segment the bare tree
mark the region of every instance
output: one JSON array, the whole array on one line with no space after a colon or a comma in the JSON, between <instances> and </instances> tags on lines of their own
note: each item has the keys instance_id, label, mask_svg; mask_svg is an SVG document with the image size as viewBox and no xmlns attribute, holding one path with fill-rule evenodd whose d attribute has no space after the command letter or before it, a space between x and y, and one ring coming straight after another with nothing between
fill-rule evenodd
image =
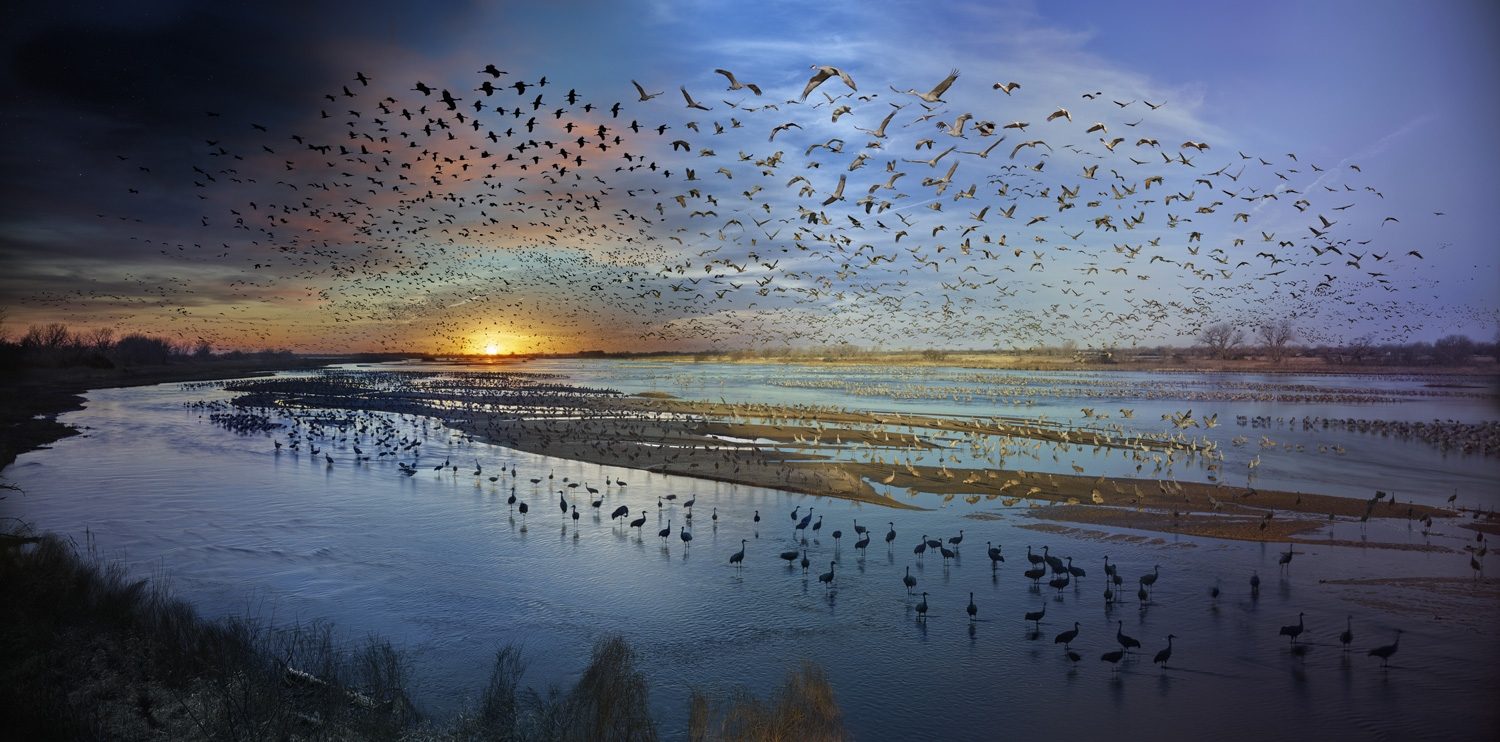
<instances>
[{"instance_id":1,"label":"bare tree","mask_svg":"<svg viewBox=\"0 0 1500 742\"><path fill-rule=\"evenodd\" d=\"M1468 363L1475 350L1475 343L1465 335L1454 334L1441 338L1434 343L1433 350L1435 361L1441 366L1460 366Z\"/></svg>"},{"instance_id":2,"label":"bare tree","mask_svg":"<svg viewBox=\"0 0 1500 742\"><path fill-rule=\"evenodd\" d=\"M1284 359L1287 352L1287 347L1294 338L1296 333L1291 321L1287 319L1268 321L1258 326L1256 331L1262 343L1265 352L1272 362L1280 364Z\"/></svg>"},{"instance_id":3,"label":"bare tree","mask_svg":"<svg viewBox=\"0 0 1500 742\"><path fill-rule=\"evenodd\" d=\"M1224 359L1231 357L1234 348L1244 342L1244 334L1242 330L1227 322L1219 322L1204 328L1200 333L1197 339L1197 343L1204 346L1213 357Z\"/></svg>"},{"instance_id":4,"label":"bare tree","mask_svg":"<svg viewBox=\"0 0 1500 742\"><path fill-rule=\"evenodd\" d=\"M113 328L101 327L80 335L82 343L90 349L99 353L106 353L113 348Z\"/></svg>"}]
</instances>

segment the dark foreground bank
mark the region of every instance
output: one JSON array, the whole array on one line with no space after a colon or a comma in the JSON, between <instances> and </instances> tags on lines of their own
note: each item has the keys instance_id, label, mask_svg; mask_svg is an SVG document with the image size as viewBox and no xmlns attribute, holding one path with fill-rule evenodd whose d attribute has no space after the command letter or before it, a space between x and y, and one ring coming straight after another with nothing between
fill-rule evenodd
<instances>
[{"instance_id":1,"label":"dark foreground bank","mask_svg":"<svg viewBox=\"0 0 1500 742\"><path fill-rule=\"evenodd\" d=\"M649 713L649 691L634 651L619 636L599 639L590 662L571 689L523 687L525 663L520 651L508 645L495 652L489 685L453 719L426 719L409 699L407 657L387 641L373 637L351 647L338 642L330 625L270 626L250 620L208 621L151 581L129 579L119 565L103 562L93 551L49 534L36 536L23 528L0 533L0 721L12 739L159 739L586 740L656 740L658 723ZM845 738L839 708L823 672L805 664L768 700L744 693L714 701L695 693L687 713L690 740L835 740Z\"/></svg>"}]
</instances>

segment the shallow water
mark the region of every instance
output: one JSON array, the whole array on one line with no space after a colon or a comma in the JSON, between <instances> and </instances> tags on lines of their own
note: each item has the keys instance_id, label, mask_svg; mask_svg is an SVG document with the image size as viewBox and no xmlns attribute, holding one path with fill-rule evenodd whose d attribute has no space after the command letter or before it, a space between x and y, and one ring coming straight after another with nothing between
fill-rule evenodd
<instances>
[{"instance_id":1,"label":"shallow water","mask_svg":"<svg viewBox=\"0 0 1500 742\"><path fill-rule=\"evenodd\" d=\"M167 386L93 391L86 409L63 417L87 433L21 458L6 474L26 491L0 502L0 513L80 538L87 527L105 554L122 557L143 577L166 572L177 592L211 615L261 614L279 621L329 619L351 638L380 633L412 652L419 704L437 714L452 712L486 682L489 652L507 641L525 644L530 684L569 683L583 667L595 638L620 632L639 650L667 737L682 736L691 689L719 694L739 684L764 694L804 658L826 667L855 736L865 739L1066 735L1095 738L1133 730L1173 738L1280 734L1493 739L1500 728L1500 709L1475 701L1497 686L1500 646L1487 623L1438 604L1395 612L1367 607L1370 588L1320 583L1345 577L1469 577L1468 555L1301 545L1289 571L1278 571L1279 545L1149 536L1133 543L1032 531L1025 510L917 499L932 511L906 511L560 460L464 441L429 424L423 462L450 458L460 469L400 476L393 462L352 465L351 443L326 445L338 463L272 448L269 437L230 434L182 403L227 398L222 391ZM1200 434L1236 436L1235 414L1494 419L1483 405L1437 397L1389 404L1308 405L1134 399L1048 399L1026 406L925 399L898 400L767 384L767 367L560 362L526 368L562 373L576 383L709 399L775 401L959 414L1076 416L1079 406L1135 407L1140 430L1161 430L1160 413L1192 408L1228 423ZM1425 444L1342 433L1343 457L1262 449L1263 467L1307 490L1368 495L1376 486L1439 503L1457 486L1463 500L1493 505L1500 478L1491 459L1441 454ZM1089 574L1060 593L1023 578L1027 545L1071 558ZM1445 523L1427 538L1400 522L1368 525L1370 539L1462 548L1474 534ZM774 556L795 546L790 511L826 518L809 544L810 574ZM965 538L953 563L911 552L923 534L945 540L962 530ZM1115 671L1098 656L1116 647L1117 621L1145 646ZM1126 579L1126 603L1105 606L1102 561L1107 554ZM684 509L676 502L657 513L658 496L697 497L691 546L678 540ZM931 615L922 622L899 580L908 565L929 597ZM622 478L628 487L608 487L600 516L562 478L592 486ZM1309 654L1295 658L1277 628L1294 622L1305 611ZM643 534L609 521L608 511L620 503L649 514ZM1391 641L1398 626L1406 631L1388 671L1365 651ZM1148 606L1137 605L1134 582L1157 564L1162 569ZM1080 622L1075 667L1051 637ZM853 549L853 520L877 533L865 555ZM1170 669L1150 663L1168 633L1177 635ZM1356 651L1343 653L1335 639L1352 613ZM476 459L490 476L504 464L519 471L493 484L471 472ZM523 519L504 504L512 483L532 511ZM584 512L577 523L558 512L558 488ZM1003 544L1007 560L992 574L984 542ZM1318 378L1311 382L1339 386L1415 383ZM749 542L743 571L726 564L743 538ZM816 578L836 559L836 587L827 592ZM1046 605L1039 636L1021 617ZM1358 525L1339 524L1329 535L1358 541ZM1257 600L1248 593L1252 569L1265 581ZM1489 612L1500 606L1480 599L1459 610ZM972 626L964 612L971 591L980 616ZM889 550L882 538L892 520L899 536ZM671 519L672 536L665 544L654 534ZM1218 579L1224 592L1216 602L1207 593ZM777 380L824 371L795 369Z\"/></svg>"}]
</instances>

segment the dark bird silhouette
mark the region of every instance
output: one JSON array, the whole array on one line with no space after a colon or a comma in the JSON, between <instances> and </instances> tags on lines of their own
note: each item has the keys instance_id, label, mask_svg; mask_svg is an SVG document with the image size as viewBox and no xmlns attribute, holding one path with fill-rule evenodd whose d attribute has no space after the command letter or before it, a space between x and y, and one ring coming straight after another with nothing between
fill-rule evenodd
<instances>
[{"instance_id":1,"label":"dark bird silhouette","mask_svg":"<svg viewBox=\"0 0 1500 742\"><path fill-rule=\"evenodd\" d=\"M1346 629L1340 634L1339 639L1344 651L1349 651L1353 639L1352 628L1352 614L1346 617Z\"/></svg>"},{"instance_id":2,"label":"dark bird silhouette","mask_svg":"<svg viewBox=\"0 0 1500 742\"><path fill-rule=\"evenodd\" d=\"M1152 573L1142 576L1140 579L1141 584L1145 586L1149 591L1152 587L1159 577L1159 565L1155 565Z\"/></svg>"},{"instance_id":3,"label":"dark bird silhouette","mask_svg":"<svg viewBox=\"0 0 1500 742\"><path fill-rule=\"evenodd\" d=\"M922 592L922 601L915 608L919 618L924 619L928 611L927 592Z\"/></svg>"},{"instance_id":4,"label":"dark bird silhouette","mask_svg":"<svg viewBox=\"0 0 1500 742\"><path fill-rule=\"evenodd\" d=\"M903 583L906 588L909 595L913 593L913 589L917 584L917 578L910 576L910 567L909 564L906 568L905 575L902 580Z\"/></svg>"},{"instance_id":5,"label":"dark bird silhouette","mask_svg":"<svg viewBox=\"0 0 1500 742\"><path fill-rule=\"evenodd\" d=\"M1172 633L1167 636L1168 646L1157 653L1154 657L1153 662L1166 668L1172 654L1172 642L1175 637Z\"/></svg>"},{"instance_id":6,"label":"dark bird silhouette","mask_svg":"<svg viewBox=\"0 0 1500 742\"><path fill-rule=\"evenodd\" d=\"M1124 650L1113 650L1115 651L1106 652L1101 655L1101 660L1108 662L1115 666L1115 669L1118 670L1118 664L1124 656L1125 652Z\"/></svg>"},{"instance_id":7,"label":"dark bird silhouette","mask_svg":"<svg viewBox=\"0 0 1500 742\"><path fill-rule=\"evenodd\" d=\"M822 574L818 577L819 581L825 585L825 589L830 588L835 576L834 567L837 563L835 559L830 562L830 570L827 572Z\"/></svg>"},{"instance_id":8,"label":"dark bird silhouette","mask_svg":"<svg viewBox=\"0 0 1500 742\"><path fill-rule=\"evenodd\" d=\"M1039 631L1039 623L1045 616L1046 612L1046 608L1045 604L1040 611L1027 612L1024 617L1025 620L1034 623L1037 630Z\"/></svg>"},{"instance_id":9,"label":"dark bird silhouette","mask_svg":"<svg viewBox=\"0 0 1500 742\"><path fill-rule=\"evenodd\" d=\"M729 560L729 563L737 567L741 567L742 565L745 554L745 545L749 542L745 539L742 539L742 546L740 550L732 555Z\"/></svg>"},{"instance_id":10,"label":"dark bird silhouette","mask_svg":"<svg viewBox=\"0 0 1500 742\"><path fill-rule=\"evenodd\" d=\"M1054 639L1054 644L1063 644L1066 649L1070 649L1070 643L1078 636L1080 624L1075 622L1072 629L1061 632Z\"/></svg>"},{"instance_id":11,"label":"dark bird silhouette","mask_svg":"<svg viewBox=\"0 0 1500 742\"><path fill-rule=\"evenodd\" d=\"M971 622L975 621L977 617L977 606L974 601L973 596L973 592L970 592L970 599L966 610L969 616Z\"/></svg>"},{"instance_id":12,"label":"dark bird silhouette","mask_svg":"<svg viewBox=\"0 0 1500 742\"><path fill-rule=\"evenodd\" d=\"M614 510L611 515L611 519L614 520L623 517L628 516L629 512L628 506L622 505Z\"/></svg>"},{"instance_id":13,"label":"dark bird silhouette","mask_svg":"<svg viewBox=\"0 0 1500 742\"><path fill-rule=\"evenodd\" d=\"M1299 613L1299 622L1295 625L1285 625L1280 628L1279 633L1281 635L1288 636L1290 640L1289 643L1295 643L1305 629L1305 625L1303 619L1303 613Z\"/></svg>"},{"instance_id":14,"label":"dark bird silhouette","mask_svg":"<svg viewBox=\"0 0 1500 742\"><path fill-rule=\"evenodd\" d=\"M1379 657L1382 661L1382 667L1388 666L1389 658L1395 654L1399 648L1399 641L1402 633L1402 629L1397 629L1395 641L1391 644L1378 647L1372 649L1368 652L1368 656Z\"/></svg>"},{"instance_id":15,"label":"dark bird silhouette","mask_svg":"<svg viewBox=\"0 0 1500 742\"><path fill-rule=\"evenodd\" d=\"M1120 621L1117 631L1117 640L1122 647L1127 650L1131 648L1140 648L1141 644L1138 640L1123 633L1123 621Z\"/></svg>"}]
</instances>

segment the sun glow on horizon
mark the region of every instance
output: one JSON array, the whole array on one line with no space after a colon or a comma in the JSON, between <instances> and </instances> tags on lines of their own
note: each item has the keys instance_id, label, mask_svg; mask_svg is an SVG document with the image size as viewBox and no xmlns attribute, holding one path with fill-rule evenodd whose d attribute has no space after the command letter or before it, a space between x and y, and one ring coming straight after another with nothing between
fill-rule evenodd
<instances>
[{"instance_id":1,"label":"sun glow on horizon","mask_svg":"<svg viewBox=\"0 0 1500 742\"><path fill-rule=\"evenodd\" d=\"M500 350L497 344L493 343L489 343L484 348L485 355L494 356L499 354Z\"/></svg>"}]
</instances>

